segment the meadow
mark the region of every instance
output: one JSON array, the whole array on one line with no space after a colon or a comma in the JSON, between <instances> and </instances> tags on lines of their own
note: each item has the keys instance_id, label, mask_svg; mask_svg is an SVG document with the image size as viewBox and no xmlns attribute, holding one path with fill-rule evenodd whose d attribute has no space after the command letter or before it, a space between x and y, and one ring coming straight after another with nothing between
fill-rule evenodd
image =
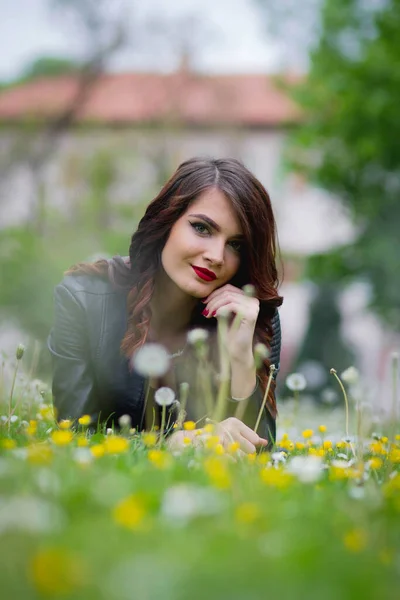
<instances>
[{"instance_id":1,"label":"meadow","mask_svg":"<svg viewBox=\"0 0 400 600\"><path fill-rule=\"evenodd\" d=\"M84 416L76 423L55 420L48 385L17 373L24 359L22 346L12 363L11 377L3 384L0 429L0 570L2 599L29 599L48 598L120 600L138 598L145 600L227 599L302 598L309 600L366 599L398 599L400 575L400 426L390 418L373 431L361 402L350 403L350 416L344 408L322 413L302 402L302 383L292 377L291 383L294 399L279 410L277 443L271 451L240 455L237 444L222 445L212 423L198 430L194 422L184 422L183 429L202 441L195 445L189 435L182 451L169 451L159 431L137 433L125 419L120 431L108 430L89 431L90 417ZM350 398L355 373L350 370L340 381ZM324 414L328 421L318 421Z\"/></svg>"}]
</instances>

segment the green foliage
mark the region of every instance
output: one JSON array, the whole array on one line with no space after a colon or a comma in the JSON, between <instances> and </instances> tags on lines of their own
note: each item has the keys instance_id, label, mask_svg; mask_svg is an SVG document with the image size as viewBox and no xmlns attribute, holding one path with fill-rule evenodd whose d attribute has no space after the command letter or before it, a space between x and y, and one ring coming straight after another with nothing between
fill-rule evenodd
<instances>
[{"instance_id":1,"label":"green foliage","mask_svg":"<svg viewBox=\"0 0 400 600\"><path fill-rule=\"evenodd\" d=\"M289 154L289 164L306 173L316 183L336 195L348 209L358 229L357 242L339 251L311 258L308 275L321 281L337 281L361 278L371 283L372 295L371 306L394 328L400 330L400 293L398 259L400 252L400 238L398 230L400 219L400 205L398 201L400 189L400 121L398 117L400 102L400 36L400 0L389 0L379 3L361 2L357 0L326 0L322 6L320 39L311 53L311 65L307 80L291 92L304 112L304 122L294 134Z\"/></svg>"},{"instance_id":2,"label":"green foliage","mask_svg":"<svg viewBox=\"0 0 400 600\"><path fill-rule=\"evenodd\" d=\"M78 202L69 206L67 216L50 210L45 201L36 205L40 214L32 214L29 224L0 230L0 267L2 275L2 284L0 288L0 309L3 318L12 319L29 335L38 340L43 348L53 320L53 287L62 280L64 271L77 262L94 260L100 256L127 255L130 238L144 209L141 204L119 206L112 200L112 188L116 173L115 160L111 153L99 150L86 163L80 164L80 172L69 173L71 187L82 178L87 185L87 191ZM46 361L39 366L47 366Z\"/></svg>"}]
</instances>

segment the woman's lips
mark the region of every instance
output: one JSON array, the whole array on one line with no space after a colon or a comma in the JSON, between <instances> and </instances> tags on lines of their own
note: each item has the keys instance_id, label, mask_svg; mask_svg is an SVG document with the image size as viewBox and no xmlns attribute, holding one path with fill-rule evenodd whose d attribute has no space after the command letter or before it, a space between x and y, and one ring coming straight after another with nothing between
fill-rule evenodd
<instances>
[{"instance_id":1,"label":"woman's lips","mask_svg":"<svg viewBox=\"0 0 400 600\"><path fill-rule=\"evenodd\" d=\"M208 272L204 272L204 271L194 266L192 266L193 269L197 276L203 280L208 282L212 281L216 279L216 276L213 274L209 274Z\"/></svg>"}]
</instances>

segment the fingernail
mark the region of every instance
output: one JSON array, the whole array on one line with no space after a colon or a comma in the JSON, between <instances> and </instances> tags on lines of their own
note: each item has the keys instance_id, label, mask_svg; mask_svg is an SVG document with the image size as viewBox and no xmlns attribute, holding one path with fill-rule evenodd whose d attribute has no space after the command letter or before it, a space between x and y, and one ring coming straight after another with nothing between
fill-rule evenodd
<instances>
[{"instance_id":1,"label":"fingernail","mask_svg":"<svg viewBox=\"0 0 400 600\"><path fill-rule=\"evenodd\" d=\"M201 314L204 316L207 316L208 315L209 311L208 309L204 309Z\"/></svg>"},{"instance_id":2,"label":"fingernail","mask_svg":"<svg viewBox=\"0 0 400 600\"><path fill-rule=\"evenodd\" d=\"M215 317L216 313L216 311L214 310L211 315L213 317Z\"/></svg>"}]
</instances>

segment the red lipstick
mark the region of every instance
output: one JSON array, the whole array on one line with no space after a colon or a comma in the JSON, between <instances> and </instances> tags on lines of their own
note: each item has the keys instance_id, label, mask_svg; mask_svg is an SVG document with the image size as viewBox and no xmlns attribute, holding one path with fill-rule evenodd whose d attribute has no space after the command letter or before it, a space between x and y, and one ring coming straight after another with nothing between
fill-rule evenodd
<instances>
[{"instance_id":1,"label":"red lipstick","mask_svg":"<svg viewBox=\"0 0 400 600\"><path fill-rule=\"evenodd\" d=\"M212 281L216 279L216 275L212 271L192 265L192 267L195 272L197 276L205 281Z\"/></svg>"}]
</instances>

